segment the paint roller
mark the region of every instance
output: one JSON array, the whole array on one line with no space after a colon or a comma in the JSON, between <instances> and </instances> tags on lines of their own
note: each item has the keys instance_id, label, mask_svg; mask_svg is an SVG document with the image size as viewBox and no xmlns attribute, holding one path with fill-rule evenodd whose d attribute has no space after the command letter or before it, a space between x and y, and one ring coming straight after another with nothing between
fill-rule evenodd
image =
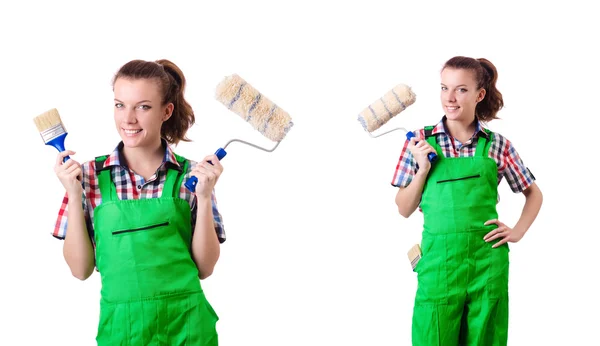
<instances>
[{"instance_id":1,"label":"paint roller","mask_svg":"<svg viewBox=\"0 0 600 346\"><path fill-rule=\"evenodd\" d=\"M225 149L233 142L239 142L267 152L271 152L275 150L293 125L289 114L266 97L248 83L237 74L233 74L224 78L216 87L215 98L228 108L231 111L235 113L266 137L276 143L273 148L267 149L240 139L233 139L227 142L223 147L218 149L215 154L220 161L227 153ZM197 177L191 177L186 181L185 186L194 193L197 182Z\"/></svg>"},{"instance_id":2,"label":"paint roller","mask_svg":"<svg viewBox=\"0 0 600 346\"><path fill-rule=\"evenodd\" d=\"M406 137L408 141L415 136L413 132L403 128L396 128L378 135L373 135L372 132L380 128L395 116L402 112L416 101L416 95L408 85L403 84L399 84L380 98L372 103L361 112L358 116L358 120L362 125L365 130L371 137L376 138L394 131L399 130L406 132ZM428 158L430 162L436 161L437 157L436 153L429 153Z\"/></svg>"}]
</instances>

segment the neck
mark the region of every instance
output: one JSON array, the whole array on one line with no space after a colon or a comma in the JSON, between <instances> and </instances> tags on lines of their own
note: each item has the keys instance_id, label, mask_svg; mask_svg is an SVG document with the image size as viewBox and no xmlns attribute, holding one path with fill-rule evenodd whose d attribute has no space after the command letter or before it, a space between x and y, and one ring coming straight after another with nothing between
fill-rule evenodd
<instances>
[{"instance_id":1,"label":"neck","mask_svg":"<svg viewBox=\"0 0 600 346\"><path fill-rule=\"evenodd\" d=\"M133 148L127 147L123 147L122 152L122 158L125 162L128 168L141 175L146 179L154 173L159 168L163 161L166 149L164 149L160 140L157 144L146 147L137 147Z\"/></svg>"},{"instance_id":2,"label":"neck","mask_svg":"<svg viewBox=\"0 0 600 346\"><path fill-rule=\"evenodd\" d=\"M453 137L464 143L470 139L473 135L476 129L477 121L475 117L473 120L454 120L446 119L445 123L446 129L452 137Z\"/></svg>"}]
</instances>

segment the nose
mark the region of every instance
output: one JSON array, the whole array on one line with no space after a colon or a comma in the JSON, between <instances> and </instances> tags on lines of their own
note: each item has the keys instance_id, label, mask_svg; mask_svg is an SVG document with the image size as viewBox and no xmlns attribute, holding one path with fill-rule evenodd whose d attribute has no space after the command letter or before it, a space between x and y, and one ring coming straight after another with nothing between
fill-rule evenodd
<instances>
[{"instance_id":1,"label":"nose","mask_svg":"<svg viewBox=\"0 0 600 346\"><path fill-rule=\"evenodd\" d=\"M455 92L451 90L449 90L445 93L445 97L446 101L451 102L455 102L456 100L455 96Z\"/></svg>"},{"instance_id":2,"label":"nose","mask_svg":"<svg viewBox=\"0 0 600 346\"><path fill-rule=\"evenodd\" d=\"M128 123L136 123L137 121L135 111L134 109L129 109L125 111L125 113L124 120Z\"/></svg>"}]
</instances>

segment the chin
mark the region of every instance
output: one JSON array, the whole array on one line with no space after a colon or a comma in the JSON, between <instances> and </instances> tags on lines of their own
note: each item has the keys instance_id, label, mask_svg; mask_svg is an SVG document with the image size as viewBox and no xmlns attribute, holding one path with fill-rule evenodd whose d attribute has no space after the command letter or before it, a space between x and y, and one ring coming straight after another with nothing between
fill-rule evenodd
<instances>
[{"instance_id":1,"label":"chin","mask_svg":"<svg viewBox=\"0 0 600 346\"><path fill-rule=\"evenodd\" d=\"M138 139L135 139L124 136L121 136L122 141L124 146L127 147L132 148L139 147L141 144L143 142Z\"/></svg>"},{"instance_id":2,"label":"chin","mask_svg":"<svg viewBox=\"0 0 600 346\"><path fill-rule=\"evenodd\" d=\"M450 120L459 120L461 118L460 114L446 113L445 114L447 119Z\"/></svg>"}]
</instances>

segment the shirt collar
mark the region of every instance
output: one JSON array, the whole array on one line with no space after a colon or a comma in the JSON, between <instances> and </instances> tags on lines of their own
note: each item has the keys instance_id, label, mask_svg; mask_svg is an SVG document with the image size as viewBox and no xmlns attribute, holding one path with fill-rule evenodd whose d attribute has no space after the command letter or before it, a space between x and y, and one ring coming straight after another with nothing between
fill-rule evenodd
<instances>
[{"instance_id":1,"label":"shirt collar","mask_svg":"<svg viewBox=\"0 0 600 346\"><path fill-rule=\"evenodd\" d=\"M183 170L182 169L175 156L174 152L164 139L161 138L161 142L162 146L166 149L161 166L171 167L179 171ZM113 151L107 158L104 163L103 168L114 166L121 166L127 168L121 155L122 151L124 145L122 140Z\"/></svg>"},{"instance_id":2,"label":"shirt collar","mask_svg":"<svg viewBox=\"0 0 600 346\"><path fill-rule=\"evenodd\" d=\"M485 130L485 129L482 123L478 120L476 120L476 127L475 132L472 138L477 137L475 136L483 137L487 139L490 139L489 135ZM447 132L445 124L446 118L445 114L437 125L436 124L432 131L432 135L433 134L443 133L449 135L448 130Z\"/></svg>"}]
</instances>

